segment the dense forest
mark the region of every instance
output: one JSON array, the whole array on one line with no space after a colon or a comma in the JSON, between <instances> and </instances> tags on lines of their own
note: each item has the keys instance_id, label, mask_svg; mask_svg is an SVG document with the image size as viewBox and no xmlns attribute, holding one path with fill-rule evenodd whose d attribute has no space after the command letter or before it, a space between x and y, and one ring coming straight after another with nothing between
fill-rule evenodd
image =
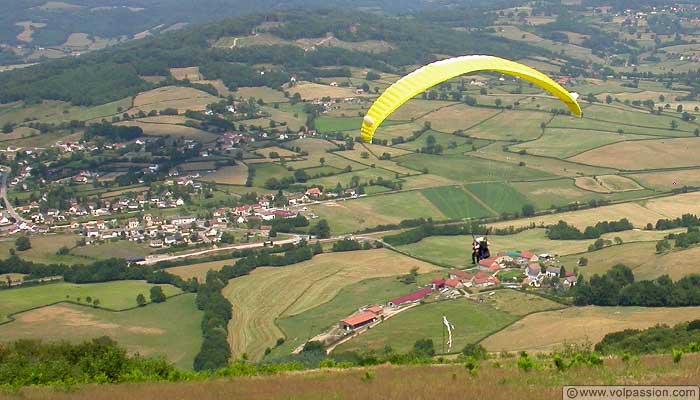
<instances>
[{"instance_id":1,"label":"dense forest","mask_svg":"<svg viewBox=\"0 0 700 400\"><path fill-rule=\"evenodd\" d=\"M290 12L234 18L168 33L73 58L48 62L32 67L0 74L0 102L33 101L44 99L68 101L76 105L95 105L117 100L154 87L139 77L147 75L168 76L170 67L199 66L206 79L222 79L232 91L241 86L264 86L277 87L288 80L292 73L306 79L314 78L321 67L369 67L383 71L404 72L414 64L434 61L437 54L462 54L485 53L516 58L536 55L554 56L544 49L492 36L478 30L457 31L425 19L413 19L411 24L405 24L405 17L388 17L354 12L322 11L317 13L301 12ZM347 41L384 40L395 46L392 50L380 53L371 53L346 49L323 47L309 53L296 46L255 46L231 49L211 48L210 44L222 37L246 35L259 24L266 21L284 22L283 27L277 28L276 33L288 38L317 37L320 31L330 30ZM253 66L259 64L276 65L261 74L262 68Z\"/></svg>"},{"instance_id":2,"label":"dense forest","mask_svg":"<svg viewBox=\"0 0 700 400\"><path fill-rule=\"evenodd\" d=\"M653 280L646 280L636 281L632 272L629 268L623 265L616 265L603 275L594 274L587 282L580 276L574 291L574 304L579 305L620 306L661 307L672 307L695 306L700 305L700 275L694 274L686 276L675 282L667 275L663 275Z\"/></svg>"}]
</instances>

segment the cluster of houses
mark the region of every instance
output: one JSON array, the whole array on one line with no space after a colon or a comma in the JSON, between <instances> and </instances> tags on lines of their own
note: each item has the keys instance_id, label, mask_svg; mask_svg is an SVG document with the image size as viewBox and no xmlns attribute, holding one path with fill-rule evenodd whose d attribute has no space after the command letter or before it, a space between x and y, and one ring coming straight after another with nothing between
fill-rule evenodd
<instances>
[{"instance_id":1,"label":"cluster of houses","mask_svg":"<svg viewBox=\"0 0 700 400\"><path fill-rule=\"evenodd\" d=\"M196 242L213 243L219 242L228 222L225 218L213 218L209 221L189 216L179 216L168 219L164 219L147 214L140 219L134 217L124 221L112 220L108 222L103 220L91 221L84 223L72 222L70 228L84 235L87 243L110 240L148 241L150 246L156 248L194 243Z\"/></svg>"},{"instance_id":2,"label":"cluster of houses","mask_svg":"<svg viewBox=\"0 0 700 400\"><path fill-rule=\"evenodd\" d=\"M547 254L543 254L537 255L530 252L525 251L521 252L512 252L480 260L478 266L481 273L487 271L492 274L494 279L501 270L518 268L524 270L524 278L522 281L522 286L541 287L545 279L558 277L562 278L562 284L566 287L570 287L576 284L576 276L570 272L565 273L563 277L561 275L561 268L558 264L558 260L554 256Z\"/></svg>"}]
</instances>

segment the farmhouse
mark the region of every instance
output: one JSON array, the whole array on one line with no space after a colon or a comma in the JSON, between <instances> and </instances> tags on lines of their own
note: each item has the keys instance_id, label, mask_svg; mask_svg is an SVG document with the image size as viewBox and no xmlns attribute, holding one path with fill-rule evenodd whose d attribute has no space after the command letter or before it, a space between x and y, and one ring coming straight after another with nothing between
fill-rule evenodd
<instances>
[{"instance_id":1,"label":"farmhouse","mask_svg":"<svg viewBox=\"0 0 700 400\"><path fill-rule=\"evenodd\" d=\"M463 283L469 282L473 279L474 275L460 270L454 269L449 271L449 278L459 280Z\"/></svg>"},{"instance_id":2,"label":"farmhouse","mask_svg":"<svg viewBox=\"0 0 700 400\"><path fill-rule=\"evenodd\" d=\"M376 314L370 311L365 311L355 315L347 318L340 321L340 328L349 331L354 330L375 322L379 318Z\"/></svg>"},{"instance_id":3,"label":"farmhouse","mask_svg":"<svg viewBox=\"0 0 700 400\"><path fill-rule=\"evenodd\" d=\"M411 294L392 300L387 303L390 307L396 307L420 301L432 293L432 288L425 288Z\"/></svg>"}]
</instances>

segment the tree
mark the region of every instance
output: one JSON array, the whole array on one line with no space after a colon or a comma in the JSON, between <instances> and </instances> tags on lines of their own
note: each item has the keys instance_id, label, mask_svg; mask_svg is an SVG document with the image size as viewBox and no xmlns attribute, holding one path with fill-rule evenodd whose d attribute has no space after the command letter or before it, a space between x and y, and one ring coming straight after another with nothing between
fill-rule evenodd
<instances>
[{"instance_id":1,"label":"tree","mask_svg":"<svg viewBox=\"0 0 700 400\"><path fill-rule=\"evenodd\" d=\"M136 298L137 305L140 307L142 307L146 305L146 299L144 295L140 293L139 293Z\"/></svg>"},{"instance_id":2,"label":"tree","mask_svg":"<svg viewBox=\"0 0 700 400\"><path fill-rule=\"evenodd\" d=\"M166 297L163 291L161 286L153 286L150 290L150 296L151 302L156 303L166 302Z\"/></svg>"},{"instance_id":3,"label":"tree","mask_svg":"<svg viewBox=\"0 0 700 400\"><path fill-rule=\"evenodd\" d=\"M31 243L28 237L26 236L21 236L16 239L15 243L15 247L17 251L25 251L30 249L31 247Z\"/></svg>"},{"instance_id":4,"label":"tree","mask_svg":"<svg viewBox=\"0 0 700 400\"><path fill-rule=\"evenodd\" d=\"M322 239L331 237L330 236L331 231L328 223L325 219L321 219L318 223L309 230L309 233L312 235Z\"/></svg>"},{"instance_id":5,"label":"tree","mask_svg":"<svg viewBox=\"0 0 700 400\"><path fill-rule=\"evenodd\" d=\"M659 241L658 241L656 245L656 252L659 253L663 253L668 251L671 249L671 245L669 241L667 239L663 239Z\"/></svg>"},{"instance_id":6,"label":"tree","mask_svg":"<svg viewBox=\"0 0 700 400\"><path fill-rule=\"evenodd\" d=\"M413 347L413 351L417 356L422 357L431 357L435 355L434 343L432 339L420 339L415 342Z\"/></svg>"},{"instance_id":7,"label":"tree","mask_svg":"<svg viewBox=\"0 0 700 400\"><path fill-rule=\"evenodd\" d=\"M531 204L524 204L522 208L522 215L525 217L533 216L535 214L535 210L533 205Z\"/></svg>"},{"instance_id":8,"label":"tree","mask_svg":"<svg viewBox=\"0 0 700 400\"><path fill-rule=\"evenodd\" d=\"M613 99L611 95L607 95L605 100L606 104L611 104L613 101Z\"/></svg>"},{"instance_id":9,"label":"tree","mask_svg":"<svg viewBox=\"0 0 700 400\"><path fill-rule=\"evenodd\" d=\"M100 304L100 300L98 298L94 298L92 302L93 306L93 307L97 308Z\"/></svg>"},{"instance_id":10,"label":"tree","mask_svg":"<svg viewBox=\"0 0 700 400\"><path fill-rule=\"evenodd\" d=\"M366 79L372 81L380 79L381 77L379 74L373 71L368 71L366 75Z\"/></svg>"},{"instance_id":11,"label":"tree","mask_svg":"<svg viewBox=\"0 0 700 400\"><path fill-rule=\"evenodd\" d=\"M676 120L674 119L675 120L671 120L670 125L671 129L674 130L678 128L678 124Z\"/></svg>"}]
</instances>

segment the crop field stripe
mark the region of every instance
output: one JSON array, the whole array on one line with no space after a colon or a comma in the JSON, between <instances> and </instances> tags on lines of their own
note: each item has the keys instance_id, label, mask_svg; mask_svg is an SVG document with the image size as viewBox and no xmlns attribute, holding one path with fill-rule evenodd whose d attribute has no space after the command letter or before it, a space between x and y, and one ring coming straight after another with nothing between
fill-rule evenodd
<instances>
[{"instance_id":1,"label":"crop field stripe","mask_svg":"<svg viewBox=\"0 0 700 400\"><path fill-rule=\"evenodd\" d=\"M468 190L466 186L461 186L461 189L469 195L475 201L488 211L492 213L494 216L498 216L500 214L496 211L483 201L477 196L469 190Z\"/></svg>"}]
</instances>

